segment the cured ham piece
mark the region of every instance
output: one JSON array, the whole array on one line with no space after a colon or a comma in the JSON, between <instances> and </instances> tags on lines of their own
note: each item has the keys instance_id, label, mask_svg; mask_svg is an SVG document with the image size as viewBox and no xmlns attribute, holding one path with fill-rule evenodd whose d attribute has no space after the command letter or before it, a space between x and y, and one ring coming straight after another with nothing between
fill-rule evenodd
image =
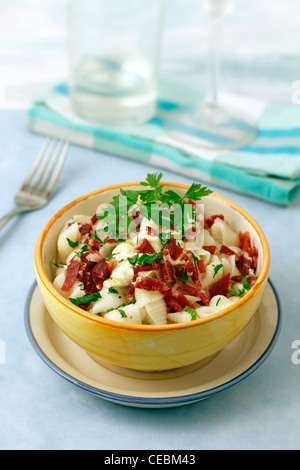
<instances>
[{"instance_id":1,"label":"cured ham piece","mask_svg":"<svg viewBox=\"0 0 300 470\"><path fill-rule=\"evenodd\" d=\"M248 232L239 232L239 237L241 248L242 251L246 251L251 257L252 255L252 246L251 242L250 233Z\"/></svg>"},{"instance_id":2,"label":"cured ham piece","mask_svg":"<svg viewBox=\"0 0 300 470\"><path fill-rule=\"evenodd\" d=\"M98 220L97 214L94 214L91 218L91 224L93 225L97 223L99 219Z\"/></svg>"},{"instance_id":3,"label":"cured ham piece","mask_svg":"<svg viewBox=\"0 0 300 470\"><path fill-rule=\"evenodd\" d=\"M221 245L220 249L220 253L222 253L228 255L235 255L236 253L228 247L225 245Z\"/></svg>"},{"instance_id":4,"label":"cured ham piece","mask_svg":"<svg viewBox=\"0 0 300 470\"><path fill-rule=\"evenodd\" d=\"M258 254L257 248L256 247L252 245L250 233L248 232L239 232L239 238L241 246L241 250L247 252L251 258L252 257L253 259L257 258Z\"/></svg>"},{"instance_id":5,"label":"cured ham piece","mask_svg":"<svg viewBox=\"0 0 300 470\"><path fill-rule=\"evenodd\" d=\"M153 278L146 277L144 278L137 278L136 282L135 283L135 288L143 289L149 291L158 291L164 294L169 291L169 287L161 280Z\"/></svg>"},{"instance_id":6,"label":"cured ham piece","mask_svg":"<svg viewBox=\"0 0 300 470\"><path fill-rule=\"evenodd\" d=\"M136 251L140 253L154 254L155 252L155 251L151 244L147 239L143 239L139 245L135 248Z\"/></svg>"},{"instance_id":7,"label":"cured ham piece","mask_svg":"<svg viewBox=\"0 0 300 470\"><path fill-rule=\"evenodd\" d=\"M212 254L215 254L217 247L214 245L204 245L202 248Z\"/></svg>"},{"instance_id":8,"label":"cured ham piece","mask_svg":"<svg viewBox=\"0 0 300 470\"><path fill-rule=\"evenodd\" d=\"M173 237L172 236L166 245L163 251L164 252L166 253L168 251L170 255L173 260L177 260L182 253L183 252L183 248L178 245L175 238Z\"/></svg>"},{"instance_id":9,"label":"cured ham piece","mask_svg":"<svg viewBox=\"0 0 300 470\"><path fill-rule=\"evenodd\" d=\"M87 223L80 225L79 230L79 231L82 236L87 235L89 235L91 232L92 228L91 224Z\"/></svg>"},{"instance_id":10,"label":"cured ham piece","mask_svg":"<svg viewBox=\"0 0 300 470\"><path fill-rule=\"evenodd\" d=\"M180 266L181 267L184 269L186 269L188 276L191 276L196 270L195 264L191 253L189 252L185 254L181 261Z\"/></svg>"},{"instance_id":11,"label":"cured ham piece","mask_svg":"<svg viewBox=\"0 0 300 470\"><path fill-rule=\"evenodd\" d=\"M199 273L206 273L206 269L205 264L203 259L201 259L196 262Z\"/></svg>"},{"instance_id":12,"label":"cured ham piece","mask_svg":"<svg viewBox=\"0 0 300 470\"><path fill-rule=\"evenodd\" d=\"M165 297L172 298L179 302L182 307L182 309L186 306L191 308L194 309L195 309L195 307L193 303L183 294L178 291L179 290L174 289L170 289L166 295Z\"/></svg>"},{"instance_id":13,"label":"cured ham piece","mask_svg":"<svg viewBox=\"0 0 300 470\"><path fill-rule=\"evenodd\" d=\"M213 224L214 223L216 218L220 218L220 219L224 220L224 215L220 214L221 215L213 215L209 217L204 220L204 228L211 228Z\"/></svg>"},{"instance_id":14,"label":"cured ham piece","mask_svg":"<svg viewBox=\"0 0 300 470\"><path fill-rule=\"evenodd\" d=\"M183 311L183 307L184 308L180 302L175 298L171 296L165 296L164 298L167 305L172 310L176 312L176 311L180 312Z\"/></svg>"},{"instance_id":15,"label":"cured ham piece","mask_svg":"<svg viewBox=\"0 0 300 470\"><path fill-rule=\"evenodd\" d=\"M93 239L89 240L89 244L92 250L96 249L100 250L99 249L101 245L101 241L99 239L91 238Z\"/></svg>"},{"instance_id":16,"label":"cured ham piece","mask_svg":"<svg viewBox=\"0 0 300 470\"><path fill-rule=\"evenodd\" d=\"M158 268L158 264L155 262L151 262L153 263L147 263L139 265L134 266L133 269L134 273L133 280L134 281L137 279L139 272L142 272L155 270Z\"/></svg>"},{"instance_id":17,"label":"cured ham piece","mask_svg":"<svg viewBox=\"0 0 300 470\"><path fill-rule=\"evenodd\" d=\"M187 294L192 296L199 297L199 289L191 285L183 283L184 282L178 282L178 284L176 286L177 289Z\"/></svg>"},{"instance_id":18,"label":"cured ham piece","mask_svg":"<svg viewBox=\"0 0 300 470\"><path fill-rule=\"evenodd\" d=\"M66 271L66 277L61 289L64 292L68 292L72 287L79 273L81 267L81 263L80 262L75 260L76 259L72 259L70 263L68 265Z\"/></svg>"},{"instance_id":19,"label":"cured ham piece","mask_svg":"<svg viewBox=\"0 0 300 470\"><path fill-rule=\"evenodd\" d=\"M168 259L166 260L161 262L159 266L159 270L161 278L164 282L170 286L174 285L176 281L176 272L174 267Z\"/></svg>"},{"instance_id":20,"label":"cured ham piece","mask_svg":"<svg viewBox=\"0 0 300 470\"><path fill-rule=\"evenodd\" d=\"M97 284L98 281L101 280L103 281L109 277L110 273L109 263L104 259L102 259L95 264L92 269L92 277L93 281Z\"/></svg>"},{"instance_id":21,"label":"cured ham piece","mask_svg":"<svg viewBox=\"0 0 300 470\"><path fill-rule=\"evenodd\" d=\"M229 273L224 276L218 280L210 287L209 292L211 298L215 296L216 295L222 295L227 297L228 295L228 291L230 280L230 273Z\"/></svg>"},{"instance_id":22,"label":"cured ham piece","mask_svg":"<svg viewBox=\"0 0 300 470\"><path fill-rule=\"evenodd\" d=\"M200 288L194 287L188 284L181 283L176 288L188 295L190 295L199 298L204 305L208 305L209 303L209 299L205 292L203 292Z\"/></svg>"}]
</instances>

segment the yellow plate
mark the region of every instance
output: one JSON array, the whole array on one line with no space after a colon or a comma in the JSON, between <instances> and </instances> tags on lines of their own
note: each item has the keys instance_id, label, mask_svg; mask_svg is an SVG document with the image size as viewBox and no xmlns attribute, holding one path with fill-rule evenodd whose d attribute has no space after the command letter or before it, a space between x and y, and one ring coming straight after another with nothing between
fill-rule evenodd
<instances>
[{"instance_id":1,"label":"yellow plate","mask_svg":"<svg viewBox=\"0 0 300 470\"><path fill-rule=\"evenodd\" d=\"M214 356L192 365L169 371L155 373L134 371L102 362L97 361L73 342L57 327L46 309L36 284L32 285L25 304L25 326L30 341L34 349L44 362L56 373L74 385L101 398L116 403L128 406L150 408L163 408L190 404L212 396L226 390L235 385L247 377L263 363L272 351L277 341L281 326L280 303L273 285L270 280L266 287L261 304L251 320L241 333L226 347Z\"/></svg>"}]
</instances>

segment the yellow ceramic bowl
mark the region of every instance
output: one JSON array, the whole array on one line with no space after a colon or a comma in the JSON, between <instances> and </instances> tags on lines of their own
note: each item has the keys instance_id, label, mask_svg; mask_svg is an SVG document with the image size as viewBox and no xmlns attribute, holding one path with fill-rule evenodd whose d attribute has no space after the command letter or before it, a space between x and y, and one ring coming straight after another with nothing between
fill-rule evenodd
<instances>
[{"instance_id":1,"label":"yellow ceramic bowl","mask_svg":"<svg viewBox=\"0 0 300 470\"><path fill-rule=\"evenodd\" d=\"M146 371L161 371L185 366L210 357L230 343L245 327L259 306L267 281L270 257L268 244L262 230L253 218L244 210L231 201L220 195L213 193L202 200L205 204L205 216L222 213L236 231L249 231L258 250L257 280L253 287L237 302L221 311L210 316L185 323L161 325L137 325L121 323L90 314L74 305L60 294L53 286L53 262L56 258L56 246L58 235L67 220L77 214L93 215L96 208L99 204L111 202L113 196L119 193L120 187L131 189L139 189L139 183L127 183L103 188L85 195L68 204L52 217L42 231L37 241L35 252L35 268L38 285L47 309L56 323L67 336L96 359L131 369ZM172 183L161 183L182 194L187 191L188 185Z\"/></svg>"}]
</instances>

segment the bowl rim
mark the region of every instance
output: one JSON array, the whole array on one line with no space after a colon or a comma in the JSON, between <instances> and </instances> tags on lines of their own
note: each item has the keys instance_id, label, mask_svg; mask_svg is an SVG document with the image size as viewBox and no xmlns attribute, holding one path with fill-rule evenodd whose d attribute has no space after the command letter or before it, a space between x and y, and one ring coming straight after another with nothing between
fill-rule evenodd
<instances>
[{"instance_id":1,"label":"bowl rim","mask_svg":"<svg viewBox=\"0 0 300 470\"><path fill-rule=\"evenodd\" d=\"M140 182L127 182L107 186L94 190L82 195L65 205L52 216L45 225L39 235L35 246L34 255L34 263L37 279L44 287L48 293L72 312L94 322L99 323L105 326L136 331L166 331L177 330L196 327L202 324L209 323L227 315L232 311L243 305L252 297L253 297L263 283L267 280L270 266L270 252L267 240L260 226L248 212L236 203L228 198L214 191L207 196L216 198L229 206L240 214L248 221L255 231L259 238L262 246L263 260L261 271L255 283L247 293L237 301L231 305L219 311L205 317L188 322L183 322L171 324L148 325L144 324L133 324L104 318L99 315L92 314L73 304L58 291L48 277L43 264L42 254L44 242L49 231L53 224L66 212L77 204L101 193L126 187L141 186ZM181 189L188 189L191 185L175 182L161 181L160 185Z\"/></svg>"}]
</instances>

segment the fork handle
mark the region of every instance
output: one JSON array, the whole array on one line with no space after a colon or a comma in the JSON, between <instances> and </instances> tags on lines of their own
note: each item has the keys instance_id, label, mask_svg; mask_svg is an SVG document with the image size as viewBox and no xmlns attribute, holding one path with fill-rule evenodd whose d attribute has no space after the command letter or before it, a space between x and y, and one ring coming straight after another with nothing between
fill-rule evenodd
<instances>
[{"instance_id":1,"label":"fork handle","mask_svg":"<svg viewBox=\"0 0 300 470\"><path fill-rule=\"evenodd\" d=\"M0 221L0 231L12 217L17 214L24 211L24 208L19 206L19 207L17 206L15 207L1 218Z\"/></svg>"}]
</instances>

